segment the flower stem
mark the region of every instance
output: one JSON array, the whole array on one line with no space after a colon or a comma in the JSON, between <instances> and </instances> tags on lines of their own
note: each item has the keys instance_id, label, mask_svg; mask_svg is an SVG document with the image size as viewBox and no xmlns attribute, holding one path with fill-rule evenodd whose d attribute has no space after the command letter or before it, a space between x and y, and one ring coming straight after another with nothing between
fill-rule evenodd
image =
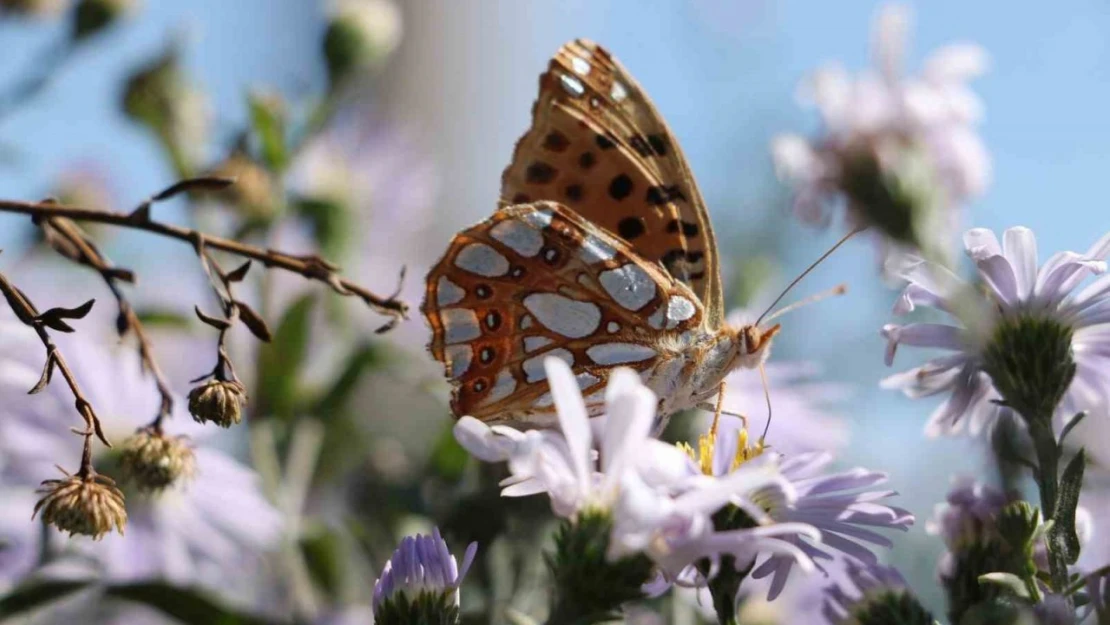
<instances>
[{"instance_id":1,"label":"flower stem","mask_svg":"<svg viewBox=\"0 0 1110 625\"><path fill-rule=\"evenodd\" d=\"M719 625L739 625L736 599L741 584L746 577L748 571L737 571L734 557L727 555L720 558L718 574L709 580L707 586L710 592ZM703 574L708 575L710 566L708 561L704 561L699 567Z\"/></svg>"},{"instance_id":2,"label":"flower stem","mask_svg":"<svg viewBox=\"0 0 1110 625\"><path fill-rule=\"evenodd\" d=\"M1037 457L1039 469L1036 474L1036 480L1040 496L1042 510L1046 519L1056 520L1059 480L1059 469L1060 450L1051 426L1051 416L1046 418L1028 419L1029 430ZM1049 531L1045 541L1047 550L1051 583L1055 591L1060 591L1068 586L1068 576L1066 558L1063 545L1062 527L1057 522Z\"/></svg>"}]
</instances>

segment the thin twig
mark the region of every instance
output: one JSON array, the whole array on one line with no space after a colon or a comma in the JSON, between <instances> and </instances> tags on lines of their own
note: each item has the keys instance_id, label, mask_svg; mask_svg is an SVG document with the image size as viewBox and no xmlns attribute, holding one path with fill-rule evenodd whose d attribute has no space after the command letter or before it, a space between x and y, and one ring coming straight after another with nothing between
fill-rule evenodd
<instances>
[{"instance_id":1,"label":"thin twig","mask_svg":"<svg viewBox=\"0 0 1110 625\"><path fill-rule=\"evenodd\" d=\"M48 244L64 256L97 272L102 278L116 300L118 308L117 330L121 339L130 331L136 337L140 360L144 369L151 374L160 398L159 408L154 419L148 426L156 432L161 432L163 420L172 413L174 401L173 393L155 357L145 328L119 283L123 281L132 282L134 278L132 272L116 268L109 261L70 219L52 218L33 219L44 231Z\"/></svg>"},{"instance_id":2,"label":"thin twig","mask_svg":"<svg viewBox=\"0 0 1110 625\"><path fill-rule=\"evenodd\" d=\"M204 178L184 181L154 196L130 214L43 202L26 202L0 199L0 212L23 214L40 219L60 217L145 231L192 244L201 236L207 247L261 262L265 267L286 270L329 285L334 291L342 295L358 297L378 313L393 318L377 332L389 331L400 321L407 318L408 306L394 297L381 297L337 274L338 267L317 255L295 255L271 249L263 249L240 242L203 234L195 230L154 221L150 217L150 204L194 188L231 184L227 180Z\"/></svg>"},{"instance_id":3,"label":"thin twig","mask_svg":"<svg viewBox=\"0 0 1110 625\"><path fill-rule=\"evenodd\" d=\"M66 360L46 329L47 318L46 313L41 314L25 294L11 283L6 276L0 273L0 290L20 321L35 330L46 350L47 356L40 382L29 392L35 393L43 389L49 382L55 369L61 372L75 399L75 408L85 423L85 430L73 430L85 438L79 475L86 477L94 472L91 460L91 439L94 434L106 447L112 447L103 433L100 421L91 403L87 400ZM83 313L75 308L69 318L80 318L91 309L91 302L82 307Z\"/></svg>"}]
</instances>

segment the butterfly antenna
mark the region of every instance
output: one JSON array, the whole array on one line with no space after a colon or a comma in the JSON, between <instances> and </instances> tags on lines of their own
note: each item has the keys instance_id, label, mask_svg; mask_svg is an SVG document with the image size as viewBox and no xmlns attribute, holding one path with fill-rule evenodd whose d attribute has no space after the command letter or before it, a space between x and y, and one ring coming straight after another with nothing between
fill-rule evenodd
<instances>
[{"instance_id":1,"label":"butterfly antenna","mask_svg":"<svg viewBox=\"0 0 1110 625\"><path fill-rule=\"evenodd\" d=\"M758 442L762 445L765 441L772 419L772 407L769 388L768 380L764 365L762 363L759 368L768 414L764 430Z\"/></svg>"},{"instance_id":2,"label":"butterfly antenna","mask_svg":"<svg viewBox=\"0 0 1110 625\"><path fill-rule=\"evenodd\" d=\"M797 309L823 300L832 297L842 295L847 292L847 285L842 283L833 288L810 296L777 310L766 317L765 321L769 322L790 312Z\"/></svg>"},{"instance_id":3,"label":"butterfly antenna","mask_svg":"<svg viewBox=\"0 0 1110 625\"><path fill-rule=\"evenodd\" d=\"M841 246L845 243L853 236L865 228L856 228L845 235L793 280L789 284L767 308L760 316L755 323L757 327L772 309L803 279Z\"/></svg>"}]
</instances>

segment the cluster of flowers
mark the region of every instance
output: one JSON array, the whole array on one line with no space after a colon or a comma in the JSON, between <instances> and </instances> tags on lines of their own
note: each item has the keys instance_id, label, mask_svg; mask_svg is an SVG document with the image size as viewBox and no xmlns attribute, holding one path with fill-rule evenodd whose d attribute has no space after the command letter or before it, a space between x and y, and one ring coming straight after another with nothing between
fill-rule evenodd
<instances>
[{"instance_id":1,"label":"cluster of flowers","mask_svg":"<svg viewBox=\"0 0 1110 625\"><path fill-rule=\"evenodd\" d=\"M870 569L878 560L865 543L889 547L890 541L875 529L906 530L914 520L907 511L883 503L893 492L870 490L886 476L862 469L825 474L832 456L817 451L787 458L747 443L747 431L739 419L727 416L699 441L698 451L659 441L650 435L658 400L631 370L615 370L605 394L606 414L591 421L572 371L563 361L549 357L544 364L558 413L559 429L521 431L505 426L490 426L466 416L455 427L456 438L474 457L487 462L506 462L511 475L502 482L504 497L546 494L556 515L564 520L552 566L559 594L551 610L567 619L620 611L621 602L660 592L673 585L700 586L712 580L734 579L731 588L716 590L715 603L732 610L744 578L770 578L769 597L780 595L793 568L811 572L828 562L848 560ZM386 574L375 595L376 605L385 603L396 585Z\"/></svg>"}]
</instances>

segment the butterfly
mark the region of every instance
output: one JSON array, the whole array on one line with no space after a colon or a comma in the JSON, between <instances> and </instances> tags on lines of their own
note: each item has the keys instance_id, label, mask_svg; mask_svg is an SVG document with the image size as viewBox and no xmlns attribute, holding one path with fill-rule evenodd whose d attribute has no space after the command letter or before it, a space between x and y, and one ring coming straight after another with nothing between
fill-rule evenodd
<instances>
[{"instance_id":1,"label":"butterfly","mask_svg":"<svg viewBox=\"0 0 1110 625\"><path fill-rule=\"evenodd\" d=\"M431 354L443 363L454 388L450 405L456 418L467 415L489 422L542 426L554 424L555 412L542 362L550 356L571 365L591 415L601 414L608 375L616 367L634 368L659 398L660 416L699 406L721 393L724 376L738 368L757 368L763 363L779 326L731 326L725 322L717 248L707 209L676 139L642 89L618 61L596 43L580 39L563 45L542 75L531 127L516 145L511 163L503 173L500 208L488 219L457 234L428 276L422 310L432 330Z\"/></svg>"}]
</instances>

